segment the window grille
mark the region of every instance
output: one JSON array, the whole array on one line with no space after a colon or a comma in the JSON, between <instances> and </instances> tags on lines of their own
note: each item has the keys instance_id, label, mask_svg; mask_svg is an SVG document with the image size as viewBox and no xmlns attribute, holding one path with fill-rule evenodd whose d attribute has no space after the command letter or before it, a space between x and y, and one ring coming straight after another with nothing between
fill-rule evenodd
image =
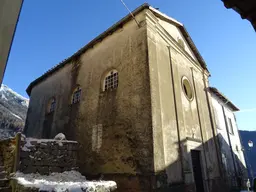
<instances>
[{"instance_id":1,"label":"window grille","mask_svg":"<svg viewBox=\"0 0 256 192\"><path fill-rule=\"evenodd\" d=\"M79 87L77 87L73 93L72 100L72 104L74 104L80 102L81 94L81 88Z\"/></svg>"},{"instance_id":2,"label":"window grille","mask_svg":"<svg viewBox=\"0 0 256 192\"><path fill-rule=\"evenodd\" d=\"M105 78L104 83L104 91L106 91L110 89L116 89L118 86L118 72L114 70L110 71L112 72L109 72Z\"/></svg>"}]
</instances>

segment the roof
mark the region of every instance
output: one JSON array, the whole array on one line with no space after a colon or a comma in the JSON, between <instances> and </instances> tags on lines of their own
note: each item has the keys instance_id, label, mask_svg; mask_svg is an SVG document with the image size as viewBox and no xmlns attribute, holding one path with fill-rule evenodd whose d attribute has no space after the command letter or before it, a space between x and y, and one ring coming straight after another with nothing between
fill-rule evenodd
<instances>
[{"instance_id":1,"label":"roof","mask_svg":"<svg viewBox=\"0 0 256 192\"><path fill-rule=\"evenodd\" d=\"M49 70L41 76L30 83L30 84L26 90L27 94L30 96L33 87L54 73L63 67L74 59L78 57L86 51L92 47L99 42L100 42L106 37L114 32L119 28L132 19L132 16L133 15L129 14L109 28L101 34L95 38L71 56L61 62ZM136 15L145 9L148 9L152 11L155 15L164 20L175 25L178 29L179 28L192 50L198 61L201 67L207 71L208 73L208 70L205 62L196 47L184 26L184 25L175 20L175 19L171 18L150 6L149 4L145 3L136 9L131 14Z\"/></svg>"},{"instance_id":2,"label":"roof","mask_svg":"<svg viewBox=\"0 0 256 192\"><path fill-rule=\"evenodd\" d=\"M208 87L208 90L213 94L225 104L231 109L234 111L239 111L239 108L234 105L229 99L220 92L217 88L213 87Z\"/></svg>"},{"instance_id":3,"label":"roof","mask_svg":"<svg viewBox=\"0 0 256 192\"><path fill-rule=\"evenodd\" d=\"M250 21L253 26L256 32L256 1L254 0L244 0L246 1L238 0L222 0L226 8L231 8L237 12L238 13L239 13L242 19L246 19Z\"/></svg>"}]
</instances>

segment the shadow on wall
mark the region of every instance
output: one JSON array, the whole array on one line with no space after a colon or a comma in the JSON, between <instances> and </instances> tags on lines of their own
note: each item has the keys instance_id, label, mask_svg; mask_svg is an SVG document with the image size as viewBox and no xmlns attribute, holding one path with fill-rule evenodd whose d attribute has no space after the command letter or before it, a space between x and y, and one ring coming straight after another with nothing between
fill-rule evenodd
<instances>
[{"instance_id":1,"label":"shadow on wall","mask_svg":"<svg viewBox=\"0 0 256 192\"><path fill-rule=\"evenodd\" d=\"M184 152L182 155L183 162L181 167L181 161L179 159L168 165L163 169L155 173L146 173L141 170L139 166L136 166L136 174L120 173L114 173L94 175L85 175L91 179L97 179L101 177L116 181L118 186L117 191L127 191L131 192L136 191L171 191L202 192L206 191L213 192L224 192L236 189L245 189L247 178L247 172L246 168L235 153L231 151L230 146L219 133L216 138L219 145L223 152L219 151L219 156L221 161L220 165L217 161L214 154L211 150L215 141L212 139L205 141L203 145L199 138L190 138L188 137L180 142L180 146ZM170 178L178 178L181 174L182 180L175 182L169 182ZM191 144L197 144L196 147L191 148ZM139 162L135 162L137 157L133 157L134 164ZM96 158L103 158L99 156ZM218 172L220 169L220 175Z\"/></svg>"},{"instance_id":2,"label":"shadow on wall","mask_svg":"<svg viewBox=\"0 0 256 192\"><path fill-rule=\"evenodd\" d=\"M118 135L120 136L115 138L115 134L107 134L102 127L97 127L98 132L95 132L95 136L98 140L94 142L92 139L90 146L96 145L100 142L103 146L112 147L111 149L112 153L104 151L107 147L101 147L91 154L90 158L82 159L85 157L82 153L92 150L91 147L82 146L83 149L80 149L78 156L80 162L88 161L97 163L90 167L91 170L86 170L82 167L80 167L80 171L89 179L97 179L112 180L116 181L118 187L117 191L127 191L131 192L136 191L174 191L201 192L205 191L214 192L229 191L229 189L239 188L243 188L247 179L246 169L238 156L232 152L230 146L220 134L217 135L216 140L221 150L217 152L221 160L221 164L218 163L214 150L215 142L213 138L207 141L202 142L200 138L192 138L188 137L180 142L180 146L182 149L182 167L180 159L177 160L166 166L161 170L155 173L151 172L146 169L145 163L141 161L139 154L143 154L143 148L137 147L141 141L135 136L131 139L126 133ZM127 139L128 141L129 151L122 153L116 149L125 144ZM128 166L133 168L132 172L122 167L123 172L117 172L121 167L119 166ZM107 169L103 166L110 163L111 161L111 166ZM165 159L161 159L162 162L154 162L154 164L165 162ZM172 155L164 151L164 156ZM131 155L127 160L127 153ZM111 141L111 143L105 143ZM147 155L145 158L149 158ZM181 179L176 179L180 177Z\"/></svg>"},{"instance_id":3,"label":"shadow on wall","mask_svg":"<svg viewBox=\"0 0 256 192\"><path fill-rule=\"evenodd\" d=\"M230 146L226 141L221 134L217 135L219 141L221 162L223 172L222 173L224 176L229 186L233 187L240 186L245 187L248 176L247 173L247 169L244 164L244 163L240 161L244 159L242 149L241 149L237 146Z\"/></svg>"},{"instance_id":4,"label":"shadow on wall","mask_svg":"<svg viewBox=\"0 0 256 192\"><path fill-rule=\"evenodd\" d=\"M166 189L174 191L195 191L199 192L208 191L214 192L212 191L227 191L237 189L243 189L246 187L247 175L247 170L243 163L241 162L239 157L232 151L230 146L219 133L216 137L216 140L222 151L218 151L221 162L219 166L212 157L212 153L210 150L214 143L213 139L206 141L202 144L201 140L196 138L191 138L187 137L186 139L180 142L182 150L187 152L182 154L183 163L182 167L183 171L183 182L177 183L168 183L168 179L167 172L174 173L180 165L180 161L178 160L171 164L167 166L165 170L159 171L156 178L156 185L158 189L157 191L161 191ZM191 143L198 143L197 147L193 148L189 147ZM220 170L220 176L216 175L216 170Z\"/></svg>"}]
</instances>

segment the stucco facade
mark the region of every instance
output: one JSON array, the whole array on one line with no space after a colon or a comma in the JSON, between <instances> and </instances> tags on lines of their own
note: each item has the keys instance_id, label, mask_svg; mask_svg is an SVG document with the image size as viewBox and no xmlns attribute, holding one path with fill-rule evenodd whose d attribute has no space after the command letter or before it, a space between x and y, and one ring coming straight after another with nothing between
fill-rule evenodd
<instances>
[{"instance_id":1,"label":"stucco facade","mask_svg":"<svg viewBox=\"0 0 256 192\"><path fill-rule=\"evenodd\" d=\"M246 181L247 175L246 165L239 133L234 112L240 110L232 104L229 100L223 100L224 96L215 88L209 88L212 96L212 103L214 110L214 117L217 129L218 141L220 145L220 149L223 171L227 183L232 187L236 187L241 183L241 185L245 185ZM240 181L241 177L242 181Z\"/></svg>"},{"instance_id":2,"label":"stucco facade","mask_svg":"<svg viewBox=\"0 0 256 192\"><path fill-rule=\"evenodd\" d=\"M17 23L21 8L23 1L24 0L1 0L0 3L0 85L1 85L4 74L10 51Z\"/></svg>"},{"instance_id":3,"label":"stucco facade","mask_svg":"<svg viewBox=\"0 0 256 192\"><path fill-rule=\"evenodd\" d=\"M53 137L60 132L64 133L68 139L77 140L81 145L79 152L79 163L80 171L89 177L100 177L100 173L106 178L117 181L119 191L162 191L166 190L181 191L196 191L196 185L200 191L220 191L224 188L221 181L220 158L217 153L218 145L215 137L216 131L212 117L210 94L206 90L209 73L206 68L205 64L182 24L161 13L147 5L143 5L133 12L139 25L129 15L116 24L72 56L30 84L27 90L30 97L30 101L25 130L25 135L39 138L46 137ZM113 69L118 72L118 87L104 92L104 81L107 73ZM71 104L73 90L78 86L82 89L80 102ZM53 112L47 113L49 102L53 97L56 105ZM198 163L201 175L196 170L194 162ZM201 177L201 183L196 182L196 178ZM198 154L198 161L192 161L197 158Z\"/></svg>"}]
</instances>

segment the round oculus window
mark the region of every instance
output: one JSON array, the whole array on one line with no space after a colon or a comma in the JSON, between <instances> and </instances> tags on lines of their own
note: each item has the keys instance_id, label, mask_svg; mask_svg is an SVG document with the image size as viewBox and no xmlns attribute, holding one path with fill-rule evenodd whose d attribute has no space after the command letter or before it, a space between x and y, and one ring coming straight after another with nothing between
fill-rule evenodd
<instances>
[{"instance_id":1,"label":"round oculus window","mask_svg":"<svg viewBox=\"0 0 256 192\"><path fill-rule=\"evenodd\" d=\"M193 98L193 91L191 85L189 81L186 77L183 77L182 80L182 88L184 93L188 100L192 100Z\"/></svg>"}]
</instances>

